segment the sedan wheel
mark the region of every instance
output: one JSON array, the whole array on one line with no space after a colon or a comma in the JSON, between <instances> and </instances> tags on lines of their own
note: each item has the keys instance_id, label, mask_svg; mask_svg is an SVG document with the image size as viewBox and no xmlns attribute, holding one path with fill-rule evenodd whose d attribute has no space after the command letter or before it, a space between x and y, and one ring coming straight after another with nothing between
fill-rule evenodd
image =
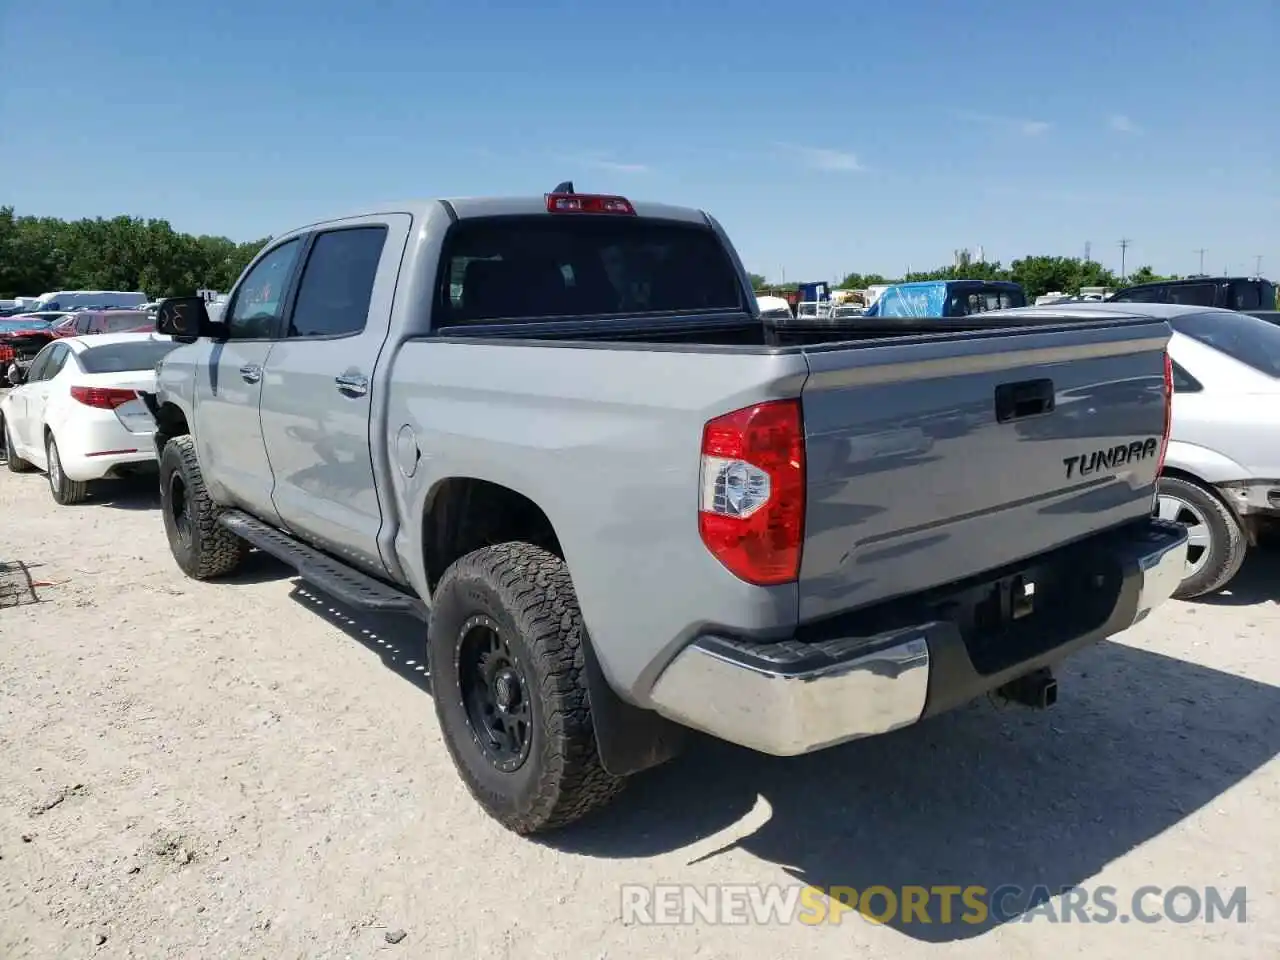
<instances>
[{"instance_id":1,"label":"sedan wheel","mask_svg":"<svg viewBox=\"0 0 1280 960\"><path fill-rule=\"evenodd\" d=\"M1203 569L1208 559L1211 535L1207 518L1197 506L1173 495L1160 494L1157 501L1157 515L1160 519L1179 523L1187 528L1188 540L1188 550L1185 577L1191 577Z\"/></svg>"},{"instance_id":2,"label":"sedan wheel","mask_svg":"<svg viewBox=\"0 0 1280 960\"><path fill-rule=\"evenodd\" d=\"M50 489L54 499L59 505L70 505L82 502L88 497L88 486L86 482L70 480L65 475L55 439L50 435L46 444L47 472Z\"/></svg>"},{"instance_id":3,"label":"sedan wheel","mask_svg":"<svg viewBox=\"0 0 1280 960\"><path fill-rule=\"evenodd\" d=\"M1179 523L1186 528L1188 536L1188 552L1183 578L1173 595L1179 599L1190 599L1214 592L1225 586L1238 572L1247 551L1247 543L1241 523L1237 516L1213 490L1189 479L1165 476L1160 479L1155 512L1160 519Z\"/></svg>"}]
</instances>

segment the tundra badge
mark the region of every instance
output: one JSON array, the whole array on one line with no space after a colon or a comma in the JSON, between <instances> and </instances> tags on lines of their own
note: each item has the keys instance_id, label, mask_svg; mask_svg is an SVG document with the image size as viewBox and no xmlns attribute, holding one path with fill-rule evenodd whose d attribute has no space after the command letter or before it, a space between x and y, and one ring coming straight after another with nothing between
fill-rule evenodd
<instances>
[{"instance_id":1,"label":"tundra badge","mask_svg":"<svg viewBox=\"0 0 1280 960\"><path fill-rule=\"evenodd\" d=\"M1152 437L1142 441L1134 441L1126 445L1122 444L1111 448L1095 450L1089 453L1063 458L1067 478L1071 478L1075 475L1086 476L1101 470L1113 469L1128 464L1144 460L1156 455L1160 446L1160 439Z\"/></svg>"}]
</instances>

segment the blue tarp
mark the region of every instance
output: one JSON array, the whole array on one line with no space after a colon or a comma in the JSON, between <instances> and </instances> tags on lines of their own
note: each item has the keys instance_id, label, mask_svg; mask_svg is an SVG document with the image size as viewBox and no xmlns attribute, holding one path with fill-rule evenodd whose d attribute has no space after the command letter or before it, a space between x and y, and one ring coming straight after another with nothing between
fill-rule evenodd
<instances>
[{"instance_id":1,"label":"blue tarp","mask_svg":"<svg viewBox=\"0 0 1280 960\"><path fill-rule=\"evenodd\" d=\"M948 283L944 281L934 281L895 285L885 291L867 314L888 317L943 317L948 291Z\"/></svg>"}]
</instances>

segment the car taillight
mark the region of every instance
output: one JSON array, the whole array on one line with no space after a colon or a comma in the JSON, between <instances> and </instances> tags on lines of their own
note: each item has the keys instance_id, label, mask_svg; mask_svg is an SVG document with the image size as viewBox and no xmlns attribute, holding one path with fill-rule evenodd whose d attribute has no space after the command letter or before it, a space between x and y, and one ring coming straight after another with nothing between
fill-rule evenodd
<instances>
[{"instance_id":1,"label":"car taillight","mask_svg":"<svg viewBox=\"0 0 1280 960\"><path fill-rule=\"evenodd\" d=\"M100 409L113 410L125 404L137 399L136 391L128 389L73 386L70 392L73 399L85 405Z\"/></svg>"},{"instance_id":2,"label":"car taillight","mask_svg":"<svg viewBox=\"0 0 1280 960\"><path fill-rule=\"evenodd\" d=\"M0 344L0 361L10 361L14 359L15 355L15 351L11 346Z\"/></svg>"},{"instance_id":3,"label":"car taillight","mask_svg":"<svg viewBox=\"0 0 1280 960\"><path fill-rule=\"evenodd\" d=\"M1166 349L1164 356L1163 390L1164 394L1164 418L1162 439L1157 464L1157 477L1163 469L1170 440L1172 420L1173 384L1173 373L1171 357Z\"/></svg>"},{"instance_id":4,"label":"car taillight","mask_svg":"<svg viewBox=\"0 0 1280 960\"><path fill-rule=\"evenodd\" d=\"M634 207L627 199L617 196L575 194L570 193L551 193L546 195L547 212L564 213L569 212L632 215L637 215Z\"/></svg>"},{"instance_id":5,"label":"car taillight","mask_svg":"<svg viewBox=\"0 0 1280 960\"><path fill-rule=\"evenodd\" d=\"M760 403L713 419L705 425L702 438L698 527L705 546L734 575L751 584L770 585L792 582L798 578L804 535L805 507L805 445L800 401L790 399Z\"/></svg>"}]
</instances>

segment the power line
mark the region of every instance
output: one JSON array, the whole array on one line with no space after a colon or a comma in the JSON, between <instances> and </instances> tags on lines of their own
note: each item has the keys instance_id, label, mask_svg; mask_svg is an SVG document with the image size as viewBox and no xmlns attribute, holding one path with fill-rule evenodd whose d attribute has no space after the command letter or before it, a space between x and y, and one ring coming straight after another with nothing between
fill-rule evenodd
<instances>
[{"instance_id":1,"label":"power line","mask_svg":"<svg viewBox=\"0 0 1280 960\"><path fill-rule=\"evenodd\" d=\"M1125 266L1127 249L1131 244L1132 240L1124 238L1119 241L1119 245L1121 252L1121 280L1123 281L1126 277L1126 270Z\"/></svg>"}]
</instances>

